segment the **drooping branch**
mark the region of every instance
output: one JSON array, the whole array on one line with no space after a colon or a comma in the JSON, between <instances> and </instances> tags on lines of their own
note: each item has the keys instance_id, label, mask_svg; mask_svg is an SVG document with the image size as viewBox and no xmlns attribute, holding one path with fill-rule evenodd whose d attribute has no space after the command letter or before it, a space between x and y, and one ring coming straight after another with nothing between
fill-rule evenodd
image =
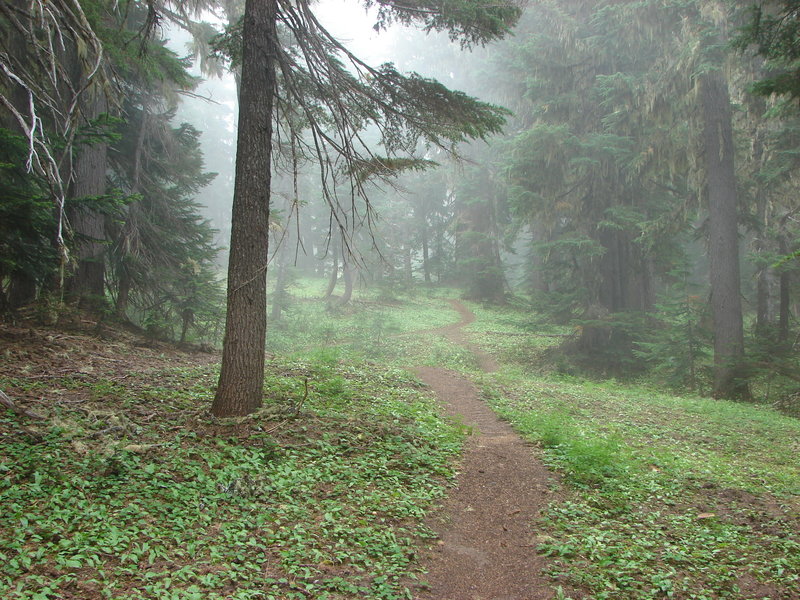
<instances>
[{"instance_id":1,"label":"drooping branch","mask_svg":"<svg viewBox=\"0 0 800 600\"><path fill-rule=\"evenodd\" d=\"M375 218L365 185L370 178L389 182L401 170L428 168L436 163L415 154L421 143L439 148L452 155L457 154L457 144L468 139L481 139L500 130L508 111L450 90L436 81L412 73L403 75L391 63L374 67L359 59L324 28L306 1L279 0L278 17L283 39L277 58L279 85L276 99L275 128L277 140L292 139L288 146L317 163L323 196L331 211L331 221L341 232L346 253L351 249L350 236L357 225L370 227ZM382 152L365 137L369 131L370 138L376 133ZM344 203L338 194L347 189L347 199ZM240 30L233 28L229 33L235 37Z\"/></svg>"},{"instance_id":2,"label":"drooping branch","mask_svg":"<svg viewBox=\"0 0 800 600\"><path fill-rule=\"evenodd\" d=\"M68 256L64 235L66 223L64 209L65 191L72 176L72 152L77 130L84 120L80 110L82 96L88 93L106 93L110 88L103 45L86 17L78 0L32 0L27 5L0 3L0 11L11 27L0 41L0 71L6 83L2 86L7 95L0 95L0 102L9 112L28 142L27 169L43 178L49 186L56 211L56 232L55 241L60 258L62 283ZM82 72L78 81L65 62L67 56L73 57Z\"/></svg>"}]
</instances>

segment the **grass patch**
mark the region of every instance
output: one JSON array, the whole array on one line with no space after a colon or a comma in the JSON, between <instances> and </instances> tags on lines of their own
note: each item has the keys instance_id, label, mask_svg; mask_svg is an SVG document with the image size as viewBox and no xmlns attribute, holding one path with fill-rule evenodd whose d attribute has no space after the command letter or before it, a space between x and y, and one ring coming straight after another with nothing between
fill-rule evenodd
<instances>
[{"instance_id":1,"label":"grass patch","mask_svg":"<svg viewBox=\"0 0 800 600\"><path fill-rule=\"evenodd\" d=\"M502 306L485 305L474 303L466 303L476 316L476 320L466 328L471 340L479 345L503 364L517 366L525 369L527 373L536 372L542 373L555 369L545 358L547 353L575 332L569 328L545 323L523 305L513 304Z\"/></svg>"},{"instance_id":2,"label":"grass patch","mask_svg":"<svg viewBox=\"0 0 800 600\"><path fill-rule=\"evenodd\" d=\"M478 318L468 329L469 341L486 349L502 363L499 373L480 376L473 355L429 330L459 321L448 289L416 297L359 291L352 305L332 309L319 300L325 282L298 282L292 289L295 300L282 321L270 325L270 350L292 356L273 359L267 368L265 408L248 418L220 421L207 418L217 367L144 351L117 339L112 353L105 342L55 334L25 342L34 332L19 332L5 355L18 369L0 365L0 389L46 417L45 424L22 423L10 412L0 416L0 597L12 599L156 598L163 599L294 598L408 598L416 576L415 547L430 533L421 523L426 510L440 500L452 475L451 464L469 427L439 419L436 406L407 374L391 365L431 365L450 368L481 380L493 408L539 446L548 467L562 474L566 485L535 527L554 580L597 600L668 598L789 600L800 597L800 422L765 408L700 398L675 396L648 387L554 375L554 365L541 362L569 331L541 327L524 309L471 306Z\"/></svg>"}]
</instances>

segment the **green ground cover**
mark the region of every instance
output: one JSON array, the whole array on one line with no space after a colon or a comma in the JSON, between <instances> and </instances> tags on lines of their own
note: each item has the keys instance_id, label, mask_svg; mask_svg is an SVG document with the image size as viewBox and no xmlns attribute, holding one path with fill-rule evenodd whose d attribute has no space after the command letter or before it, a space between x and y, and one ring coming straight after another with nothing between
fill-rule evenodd
<instances>
[{"instance_id":1,"label":"green ground cover","mask_svg":"<svg viewBox=\"0 0 800 600\"><path fill-rule=\"evenodd\" d=\"M217 422L206 416L217 371L215 365L133 370L125 376L86 369L52 377L30 378L24 360L17 375L0 377L0 387L16 397L40 398L47 407L47 426L19 426L19 417L5 412L0 419L0 597L9 599L172 598L409 598L419 572L414 548L429 535L421 518L444 494L465 429L438 417L436 406L401 366L432 365L455 369L476 380L494 409L537 445L537 454L563 478L552 503L534 526L540 551L550 557L553 586L563 584L574 598L635 600L657 598L792 600L800 596L800 421L766 407L669 394L655 384L589 380L563 374L550 351L573 332L541 325L524 307L492 308L469 304L478 319L467 328L468 340L493 354L502 364L497 374L480 374L471 353L426 330L458 322L459 316L449 303L452 289L403 298L360 291L353 307L332 308L319 301L321 283L300 283L291 290L300 300L281 325L271 324L274 357L268 367L265 408L251 418Z\"/></svg>"},{"instance_id":2,"label":"green ground cover","mask_svg":"<svg viewBox=\"0 0 800 600\"><path fill-rule=\"evenodd\" d=\"M269 400L262 412L245 419L218 421L206 417L216 367L173 369L132 375L122 384L104 378L56 381L63 403L54 403L46 428L19 430L15 415L0 414L0 597L10 600L113 598L138 599L329 598L405 598L416 576L415 547L429 532L421 523L425 512L442 497L463 435L458 427L440 419L434 402L403 371L343 365L324 352L304 361L272 361L265 388ZM27 380L6 378L0 385L20 395Z\"/></svg>"},{"instance_id":3,"label":"green ground cover","mask_svg":"<svg viewBox=\"0 0 800 600\"><path fill-rule=\"evenodd\" d=\"M784 599L800 598L800 438L800 421L767 407L665 393L653 385L589 380L543 371L536 361L543 351L557 343L552 329L538 339L526 314L517 310L474 307L479 319L471 327L473 342L480 343L506 365L496 375L482 377L486 398L498 413L538 446L542 457L550 467L563 475L565 498L552 504L543 516L540 551L553 558L550 574L595 599L697 598Z\"/></svg>"},{"instance_id":4,"label":"green ground cover","mask_svg":"<svg viewBox=\"0 0 800 600\"><path fill-rule=\"evenodd\" d=\"M415 294L388 295L380 290L355 288L351 304L338 307L336 298L329 302L322 301L325 285L323 280L301 279L289 288L291 298L280 320L269 324L267 348L270 352L300 356L314 349L337 347L343 358L354 360L368 359L400 364L407 355L407 344L414 345L403 338L412 332L445 326L459 321L458 315L443 298L455 294L453 290L441 289L418 290Z\"/></svg>"},{"instance_id":5,"label":"green ground cover","mask_svg":"<svg viewBox=\"0 0 800 600\"><path fill-rule=\"evenodd\" d=\"M476 320L465 329L471 334L474 342L493 355L503 364L524 366L526 372L545 372L553 367L545 360L545 353L572 336L575 332L572 328L553 325L545 322L534 313L523 303L513 303L504 307L494 307L469 302L465 303L476 316Z\"/></svg>"}]
</instances>

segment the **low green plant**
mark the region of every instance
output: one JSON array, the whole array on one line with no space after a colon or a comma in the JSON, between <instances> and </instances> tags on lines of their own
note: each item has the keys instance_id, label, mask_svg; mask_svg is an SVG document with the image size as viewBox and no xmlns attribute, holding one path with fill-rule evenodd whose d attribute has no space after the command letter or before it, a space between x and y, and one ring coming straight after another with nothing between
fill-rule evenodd
<instances>
[{"instance_id":1,"label":"low green plant","mask_svg":"<svg viewBox=\"0 0 800 600\"><path fill-rule=\"evenodd\" d=\"M752 598L742 589L743 580L753 580L773 598L800 596L800 540L797 511L800 500L800 470L794 457L797 447L787 440L800 439L800 423L765 408L702 398L673 396L650 389L610 382L601 383L571 379L534 379L517 371L507 371L490 381L485 395L498 412L539 445L545 462L563 475L571 490L566 501L552 504L544 514L541 552L551 559L549 574L598 599L624 598L634 600L667 597L706 598Z\"/></svg>"},{"instance_id":2,"label":"low green plant","mask_svg":"<svg viewBox=\"0 0 800 600\"><path fill-rule=\"evenodd\" d=\"M65 597L210 599L251 598L406 598L408 575L416 571L415 554L419 541L431 535L422 522L426 510L442 498L464 432L440 417L432 398L422 395L413 378L403 371L342 364L335 351L319 351L312 361L272 361L266 379L267 406L250 419L212 422L205 417L217 368L169 369L126 377L127 398L122 398L119 382L73 380L74 393L109 391L107 399L88 397L78 413L63 405L58 420L71 425L41 429L41 437L20 435L13 413L0 415L0 499L0 597L12 600ZM112 431L106 424L112 417L122 424Z\"/></svg>"}]
</instances>

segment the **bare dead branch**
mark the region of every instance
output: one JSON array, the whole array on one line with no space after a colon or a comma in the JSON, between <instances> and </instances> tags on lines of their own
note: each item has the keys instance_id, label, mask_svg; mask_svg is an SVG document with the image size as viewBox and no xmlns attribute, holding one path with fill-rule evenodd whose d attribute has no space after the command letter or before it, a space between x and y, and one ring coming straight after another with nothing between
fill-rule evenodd
<instances>
[{"instance_id":1,"label":"bare dead branch","mask_svg":"<svg viewBox=\"0 0 800 600\"><path fill-rule=\"evenodd\" d=\"M0 391L0 405L10 410L16 414L26 417L33 420L44 420L45 417L27 409L18 406L12 401L10 397L1 390Z\"/></svg>"}]
</instances>

